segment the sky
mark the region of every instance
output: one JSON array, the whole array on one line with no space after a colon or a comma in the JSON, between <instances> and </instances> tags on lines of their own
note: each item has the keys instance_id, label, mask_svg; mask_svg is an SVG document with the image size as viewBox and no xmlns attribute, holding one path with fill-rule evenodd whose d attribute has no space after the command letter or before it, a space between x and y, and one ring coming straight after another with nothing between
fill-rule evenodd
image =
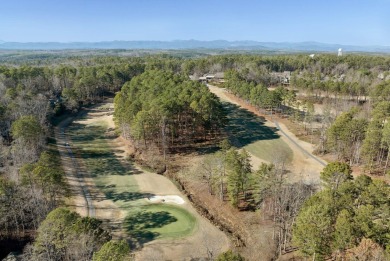
<instances>
[{"instance_id":1,"label":"sky","mask_svg":"<svg viewBox=\"0 0 390 261\"><path fill-rule=\"evenodd\" d=\"M121 40L159 40L163 41L196 39L197 40L251 40L265 42L293 42L314 41L326 43L361 45L381 45L390 46L390 0L247 0L83 0L0 0L0 40L20 42L91 42Z\"/></svg>"}]
</instances>

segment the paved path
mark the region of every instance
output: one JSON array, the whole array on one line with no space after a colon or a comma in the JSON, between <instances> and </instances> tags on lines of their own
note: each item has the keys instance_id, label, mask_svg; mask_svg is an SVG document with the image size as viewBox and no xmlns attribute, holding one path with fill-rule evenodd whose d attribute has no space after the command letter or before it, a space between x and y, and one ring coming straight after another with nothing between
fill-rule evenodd
<instances>
[{"instance_id":1,"label":"paved path","mask_svg":"<svg viewBox=\"0 0 390 261\"><path fill-rule=\"evenodd\" d=\"M277 121L273 121L278 130L287 138L299 149L306 155L312 158L322 165L324 166L328 165L326 163L322 161L306 150L302 147L293 139L286 133L284 131L280 126L278 122Z\"/></svg>"},{"instance_id":2,"label":"paved path","mask_svg":"<svg viewBox=\"0 0 390 261\"><path fill-rule=\"evenodd\" d=\"M56 136L56 142L63 164L65 172L69 180L74 180L76 183L76 188L73 188L76 194L81 194L85 202L84 207L86 208L86 212L89 217L95 217L95 208L92 202L92 198L84 179L79 165L76 158L75 158L66 133L66 127L72 122L73 118L68 118L60 123L56 129L55 138Z\"/></svg>"}]
</instances>

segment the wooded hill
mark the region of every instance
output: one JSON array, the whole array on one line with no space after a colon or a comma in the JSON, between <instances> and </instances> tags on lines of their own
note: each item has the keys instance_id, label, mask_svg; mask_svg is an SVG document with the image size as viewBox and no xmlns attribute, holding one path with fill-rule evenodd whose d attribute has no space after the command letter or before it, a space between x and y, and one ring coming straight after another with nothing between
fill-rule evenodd
<instances>
[{"instance_id":1,"label":"wooded hill","mask_svg":"<svg viewBox=\"0 0 390 261\"><path fill-rule=\"evenodd\" d=\"M152 144L156 145L164 155L172 149L190 146L195 142L210 139L217 139L226 120L225 113L219 100L215 95L209 92L206 86L200 83L189 80L187 76L172 73L168 71L154 70L150 70L134 78L125 84L115 98L115 118L116 122L121 128L123 134L137 142L137 146L146 149Z\"/></svg>"}]
</instances>

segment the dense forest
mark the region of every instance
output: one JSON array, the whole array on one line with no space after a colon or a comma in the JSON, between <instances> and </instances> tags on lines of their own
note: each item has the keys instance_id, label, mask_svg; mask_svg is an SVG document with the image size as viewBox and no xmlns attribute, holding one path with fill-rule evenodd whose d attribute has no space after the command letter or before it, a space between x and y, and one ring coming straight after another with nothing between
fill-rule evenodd
<instances>
[{"instance_id":1,"label":"dense forest","mask_svg":"<svg viewBox=\"0 0 390 261\"><path fill-rule=\"evenodd\" d=\"M121 126L122 134L131 138L136 141L138 145L146 149L153 144L165 155L168 151L176 148L189 146L198 140L216 139L220 133L225 121L225 117L223 109L218 99L211 93L210 93L205 85L189 80L188 76L175 74L163 71L151 70L144 73L139 76L135 77L129 82L125 84L115 98L115 113L114 115L118 125Z\"/></svg>"},{"instance_id":2,"label":"dense forest","mask_svg":"<svg viewBox=\"0 0 390 261\"><path fill-rule=\"evenodd\" d=\"M53 137L53 123L70 113L76 112L83 106L103 99L104 95L118 90L124 82L143 71L143 67L138 63L117 65L113 64L109 66L94 65L89 67L60 64L48 67L34 66L1 66L0 71L0 168L0 202L0 225L1 229L0 236L2 244L6 245L13 240L29 241L35 237L47 215L62 204L69 191L64 172L61 166L61 161ZM58 255L49 249L43 249L36 241L29 252L27 250L25 260L42 260L45 251L50 254ZM81 260L74 257L64 257L64 250L60 250L54 246L60 253L61 257L47 257L43 259L60 260ZM97 245L84 254L91 258L101 244ZM90 226L89 222L98 228L97 220L84 221L86 228ZM66 253L66 255L74 255L78 250L72 249L73 253ZM61 235L52 235L61 238ZM18 244L12 243L16 248ZM81 227L77 229L79 234ZM44 248L48 247L45 242Z\"/></svg>"},{"instance_id":3,"label":"dense forest","mask_svg":"<svg viewBox=\"0 0 390 261\"><path fill-rule=\"evenodd\" d=\"M247 153L231 147L227 142L223 142L218 153L205 160L199 172L209 187L209 193L243 210L267 209L274 224L279 253L299 249L303 255L319 260L331 257L341 260L355 260L359 252L369 248L371 252L367 260L384 260L389 253L390 223L390 186L374 177L388 175L390 151L390 56L348 55L340 57L328 54L317 55L313 58L306 54L286 55L266 55L232 54L183 58L178 56L146 54L140 57L87 56L55 57L49 55L0 61L0 244L9 240L26 240L32 242L24 251L24 260L103 260L110 254L123 259L130 250L124 242L112 241L109 232L101 228L101 222L92 218L84 218L61 207L69 191L53 136L53 126L62 119L81 110L85 106L101 101L106 97L115 95L115 120L123 136L132 140L140 150L155 149L164 156L206 141L217 143L226 123L226 114L219 100L201 83L189 80L189 75L201 76L207 73L225 72L223 87L266 113L285 115L299 124L313 126L311 133L317 137L318 154L333 155L338 162L328 164L321 175L323 183L320 187L300 183L292 184L285 181L285 167L281 161L261 165L260 169L252 170ZM374 174L373 179L364 175L353 179L350 166L361 167L366 174ZM321 114L314 112L314 103L327 103L334 108ZM275 73L291 72L290 85L282 85Z\"/></svg>"}]
</instances>

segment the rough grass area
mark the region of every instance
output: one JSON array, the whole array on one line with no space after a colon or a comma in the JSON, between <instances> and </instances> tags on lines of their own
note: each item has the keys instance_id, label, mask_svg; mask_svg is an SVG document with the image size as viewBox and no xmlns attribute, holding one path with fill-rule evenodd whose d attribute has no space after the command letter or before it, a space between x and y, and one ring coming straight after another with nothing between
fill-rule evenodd
<instances>
[{"instance_id":1,"label":"rough grass area","mask_svg":"<svg viewBox=\"0 0 390 261\"><path fill-rule=\"evenodd\" d=\"M108 126L106 122L102 121L95 121L87 124L84 122L75 122L67 129L68 135L71 139L71 145L77 155L82 157L83 163L96 186L100 191L104 193L105 198L112 200L117 206L127 212L123 226L130 236L140 244L145 243L158 238L172 238L183 237L191 234L196 226L196 221L194 216L182 208L166 204L151 204L145 199L155 194L140 192L134 176L142 172L133 166L131 163L120 158L116 155L114 146L109 145L112 138L107 134Z\"/></svg>"},{"instance_id":2,"label":"rough grass area","mask_svg":"<svg viewBox=\"0 0 390 261\"><path fill-rule=\"evenodd\" d=\"M292 160L293 152L289 146L283 141L277 133L277 129L272 127L266 126L264 123L264 119L247 110L230 103L225 102L224 105L227 112L229 122L226 128L229 134L229 138L233 145L239 148L244 148L252 154L257 157L270 162L276 161L275 156L279 155L286 159L288 163Z\"/></svg>"}]
</instances>

